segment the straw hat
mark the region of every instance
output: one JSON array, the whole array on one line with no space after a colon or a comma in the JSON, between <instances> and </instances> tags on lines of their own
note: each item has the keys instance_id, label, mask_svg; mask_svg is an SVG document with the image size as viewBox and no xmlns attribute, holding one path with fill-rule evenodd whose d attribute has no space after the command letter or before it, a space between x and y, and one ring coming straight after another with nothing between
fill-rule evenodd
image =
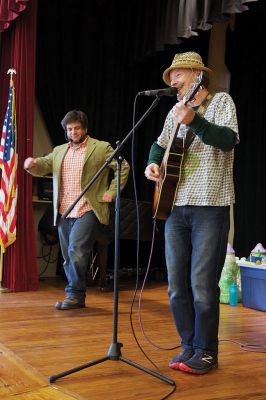
<instances>
[{"instance_id":1,"label":"straw hat","mask_svg":"<svg viewBox=\"0 0 266 400\"><path fill-rule=\"evenodd\" d=\"M201 56L198 53L194 52L185 52L187 53L182 53L176 54L172 62L171 66L164 71L163 75L163 79L166 84L170 86L170 79L169 75L171 70L178 68L188 68L202 70L209 72L212 70L208 68L203 64Z\"/></svg>"}]
</instances>

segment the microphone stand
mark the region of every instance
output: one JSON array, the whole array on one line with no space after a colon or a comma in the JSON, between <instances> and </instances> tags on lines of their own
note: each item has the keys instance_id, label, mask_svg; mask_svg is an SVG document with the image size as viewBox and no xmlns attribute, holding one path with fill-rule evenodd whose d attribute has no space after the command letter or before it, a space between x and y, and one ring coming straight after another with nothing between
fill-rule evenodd
<instances>
[{"instance_id":1,"label":"microphone stand","mask_svg":"<svg viewBox=\"0 0 266 400\"><path fill-rule=\"evenodd\" d=\"M58 379L68 375L90 367L109 360L116 361L121 361L155 377L175 387L175 382L167 377L149 369L123 357L121 351L122 343L117 341L118 323L118 272L120 260L120 198L121 166L123 158L120 152L121 149L133 133L133 129L138 127L158 103L160 99L159 99L158 95L151 105L135 125L135 126L128 134L121 143L116 141L117 146L112 154L98 171L71 206L68 208L62 216L62 219L66 217L80 199L111 161L115 158L117 162L117 194L115 204L115 242L114 265L114 285L113 308L113 327L112 342L106 356L55 375L49 376L48 379L51 384Z\"/></svg>"}]
</instances>

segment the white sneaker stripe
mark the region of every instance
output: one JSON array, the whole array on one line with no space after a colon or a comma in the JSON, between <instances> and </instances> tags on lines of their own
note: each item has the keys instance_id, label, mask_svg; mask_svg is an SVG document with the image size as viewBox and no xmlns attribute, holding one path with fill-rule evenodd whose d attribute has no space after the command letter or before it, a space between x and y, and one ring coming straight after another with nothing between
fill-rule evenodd
<instances>
[{"instance_id":1,"label":"white sneaker stripe","mask_svg":"<svg viewBox=\"0 0 266 400\"><path fill-rule=\"evenodd\" d=\"M202 357L202 360L210 364L211 364L211 363L213 359L213 357L209 355L204 355L206 356Z\"/></svg>"}]
</instances>

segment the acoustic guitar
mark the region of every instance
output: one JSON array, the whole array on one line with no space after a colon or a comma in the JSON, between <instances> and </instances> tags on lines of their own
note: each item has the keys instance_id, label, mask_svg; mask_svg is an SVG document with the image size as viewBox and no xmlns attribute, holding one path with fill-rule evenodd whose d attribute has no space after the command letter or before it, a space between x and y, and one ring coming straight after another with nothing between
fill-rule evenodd
<instances>
[{"instance_id":1,"label":"acoustic guitar","mask_svg":"<svg viewBox=\"0 0 266 400\"><path fill-rule=\"evenodd\" d=\"M166 220L173 207L181 176L182 165L185 149L185 138L177 137L177 134L181 124L176 124L170 136L169 142L160 166L160 180L156 182L153 203L153 218L164 220ZM193 99L203 82L203 71L196 77L196 78L186 94L181 101L183 101L185 105Z\"/></svg>"}]
</instances>

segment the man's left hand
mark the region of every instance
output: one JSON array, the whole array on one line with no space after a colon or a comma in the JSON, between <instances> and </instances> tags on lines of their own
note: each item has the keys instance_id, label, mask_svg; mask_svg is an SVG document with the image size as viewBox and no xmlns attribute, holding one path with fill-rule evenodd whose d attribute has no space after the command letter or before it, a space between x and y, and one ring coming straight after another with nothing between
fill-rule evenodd
<instances>
[{"instance_id":1,"label":"man's left hand","mask_svg":"<svg viewBox=\"0 0 266 400\"><path fill-rule=\"evenodd\" d=\"M195 115L195 113L191 108L190 102L188 105L184 105L182 101L181 101L175 105L173 110L174 112L174 117L177 123L182 124L187 124L191 123Z\"/></svg>"}]
</instances>

